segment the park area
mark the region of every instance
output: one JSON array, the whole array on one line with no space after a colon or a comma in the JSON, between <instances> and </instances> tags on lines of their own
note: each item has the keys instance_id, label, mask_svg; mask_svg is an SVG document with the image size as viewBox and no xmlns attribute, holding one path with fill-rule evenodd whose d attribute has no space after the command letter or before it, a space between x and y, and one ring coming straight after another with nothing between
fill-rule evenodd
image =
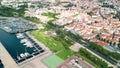
<instances>
[{"instance_id":1,"label":"park area","mask_svg":"<svg viewBox=\"0 0 120 68\"><path fill-rule=\"evenodd\" d=\"M62 50L55 55L59 56L61 59L65 60L69 57L75 54L74 53L74 52L69 49L65 49L63 50Z\"/></svg>"},{"instance_id":2,"label":"park area","mask_svg":"<svg viewBox=\"0 0 120 68\"><path fill-rule=\"evenodd\" d=\"M47 65L48 65L49 68L56 68L56 66L60 65L60 64L70 57L74 55L74 52L69 49L70 48L68 47L73 44L73 41L72 44L70 42L69 45L65 39L63 40L65 40L63 44L63 41L61 37L61 40L57 40L57 39L50 36L44 33L46 30L35 30L37 31L33 31L29 33L36 38L36 39L44 44L46 45L44 46L46 46L55 54L53 55L48 57L43 60L43 62ZM70 38L65 37L68 39Z\"/></svg>"},{"instance_id":3,"label":"park area","mask_svg":"<svg viewBox=\"0 0 120 68\"><path fill-rule=\"evenodd\" d=\"M33 31L29 33L33 36L39 41L46 45L51 51L56 52L63 49L64 48L62 44L58 41L55 40L51 37L47 35L45 35L43 31L37 30L35 31Z\"/></svg>"}]
</instances>

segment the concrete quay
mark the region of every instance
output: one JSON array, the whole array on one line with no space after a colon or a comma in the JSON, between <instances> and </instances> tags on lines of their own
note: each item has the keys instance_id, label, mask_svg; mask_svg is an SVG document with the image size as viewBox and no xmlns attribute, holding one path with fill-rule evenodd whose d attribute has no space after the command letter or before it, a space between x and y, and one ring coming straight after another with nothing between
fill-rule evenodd
<instances>
[{"instance_id":1,"label":"concrete quay","mask_svg":"<svg viewBox=\"0 0 120 68\"><path fill-rule=\"evenodd\" d=\"M7 51L4 47L0 41L0 59L1 59L4 66L4 68L19 68L15 61L14 60Z\"/></svg>"}]
</instances>

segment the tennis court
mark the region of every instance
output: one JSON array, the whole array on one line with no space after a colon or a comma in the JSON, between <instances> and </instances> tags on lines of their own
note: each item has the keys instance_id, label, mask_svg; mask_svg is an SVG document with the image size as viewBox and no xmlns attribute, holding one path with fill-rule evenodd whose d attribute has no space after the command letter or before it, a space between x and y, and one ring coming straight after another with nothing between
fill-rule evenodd
<instances>
[{"instance_id":1,"label":"tennis court","mask_svg":"<svg viewBox=\"0 0 120 68\"><path fill-rule=\"evenodd\" d=\"M43 62L49 66L49 68L55 68L60 64L63 62L64 62L64 60L55 55L53 55L43 60Z\"/></svg>"}]
</instances>

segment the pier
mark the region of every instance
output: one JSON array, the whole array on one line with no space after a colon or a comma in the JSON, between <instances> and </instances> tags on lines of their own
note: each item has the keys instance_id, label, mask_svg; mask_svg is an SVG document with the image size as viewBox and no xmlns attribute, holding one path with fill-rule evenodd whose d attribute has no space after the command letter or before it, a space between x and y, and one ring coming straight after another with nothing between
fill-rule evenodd
<instances>
[{"instance_id":1,"label":"pier","mask_svg":"<svg viewBox=\"0 0 120 68\"><path fill-rule=\"evenodd\" d=\"M19 68L15 61L14 60L7 51L1 43L0 41L0 59L1 59L4 66L4 68Z\"/></svg>"}]
</instances>

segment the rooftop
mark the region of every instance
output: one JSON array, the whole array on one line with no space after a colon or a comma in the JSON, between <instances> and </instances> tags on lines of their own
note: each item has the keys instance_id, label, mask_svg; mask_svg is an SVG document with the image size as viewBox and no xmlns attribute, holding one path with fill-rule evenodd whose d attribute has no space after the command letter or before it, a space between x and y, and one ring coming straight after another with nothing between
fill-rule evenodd
<instances>
[{"instance_id":1,"label":"rooftop","mask_svg":"<svg viewBox=\"0 0 120 68\"><path fill-rule=\"evenodd\" d=\"M93 67L81 59L76 56L73 56L69 58L64 62L58 66L56 67L59 68L93 68Z\"/></svg>"}]
</instances>

